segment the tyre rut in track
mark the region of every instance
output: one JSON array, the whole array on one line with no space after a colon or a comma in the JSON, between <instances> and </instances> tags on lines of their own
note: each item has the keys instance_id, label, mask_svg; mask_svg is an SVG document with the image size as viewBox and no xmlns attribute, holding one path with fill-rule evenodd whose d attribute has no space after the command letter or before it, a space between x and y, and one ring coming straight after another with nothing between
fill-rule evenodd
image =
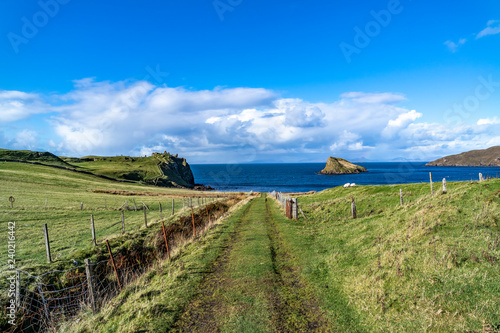
<instances>
[{"instance_id":1,"label":"tyre rut in track","mask_svg":"<svg viewBox=\"0 0 500 333\"><path fill-rule=\"evenodd\" d=\"M189 304L177 322L174 332L266 331L271 332L300 332L309 331L326 332L326 322L322 318L321 312L305 283L301 281L297 271L288 264L291 258L275 225L270 199L262 197L254 200L249 204L234 228L226 247L213 266L212 272L207 275L200 286L200 292Z\"/></svg>"},{"instance_id":2,"label":"tyre rut in track","mask_svg":"<svg viewBox=\"0 0 500 333\"><path fill-rule=\"evenodd\" d=\"M214 294L218 289L227 287L224 275L231 251L234 243L238 241L238 228L241 224L244 217L254 204L253 200L246 208L231 235L222 254L217 259L212 268L212 272L206 276L200 286L200 292L198 296L190 302L185 311L181 316L174 327L173 332L219 332L215 316L216 312L221 305L218 301Z\"/></svg>"},{"instance_id":3,"label":"tyre rut in track","mask_svg":"<svg viewBox=\"0 0 500 333\"><path fill-rule=\"evenodd\" d=\"M311 294L311 289L300 278L298 269L293 267L289 264L292 259L284 244L283 240L276 227L270 207L270 202L266 199L266 224L268 227L268 234L271 245L271 255L273 264L274 278L274 292L271 296L273 305L275 309L273 321L277 332L329 332L326 321L317 302Z\"/></svg>"}]
</instances>

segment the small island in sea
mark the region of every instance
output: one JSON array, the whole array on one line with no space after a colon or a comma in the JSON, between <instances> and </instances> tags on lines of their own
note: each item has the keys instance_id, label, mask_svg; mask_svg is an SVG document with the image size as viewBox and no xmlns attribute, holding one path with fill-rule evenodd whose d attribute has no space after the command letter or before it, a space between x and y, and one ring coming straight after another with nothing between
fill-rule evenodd
<instances>
[{"instance_id":1,"label":"small island in sea","mask_svg":"<svg viewBox=\"0 0 500 333\"><path fill-rule=\"evenodd\" d=\"M322 175L331 175L354 174L358 174L362 172L367 172L366 168L362 167L363 166L356 165L344 159L335 157L329 157L326 164L325 168L318 173Z\"/></svg>"},{"instance_id":2,"label":"small island in sea","mask_svg":"<svg viewBox=\"0 0 500 333\"><path fill-rule=\"evenodd\" d=\"M449 166L472 167L478 166L487 167L500 167L500 146L494 146L487 149L479 150L474 150L444 157L428 163L427 162L426 166Z\"/></svg>"}]
</instances>

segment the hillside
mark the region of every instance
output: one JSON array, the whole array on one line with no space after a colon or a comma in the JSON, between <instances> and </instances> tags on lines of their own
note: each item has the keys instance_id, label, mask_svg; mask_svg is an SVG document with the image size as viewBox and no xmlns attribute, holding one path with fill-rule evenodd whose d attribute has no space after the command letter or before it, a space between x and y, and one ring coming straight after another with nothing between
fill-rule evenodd
<instances>
[{"instance_id":1,"label":"hillside","mask_svg":"<svg viewBox=\"0 0 500 333\"><path fill-rule=\"evenodd\" d=\"M329 157L326 164L325 168L318 173L324 175L332 175L353 174L357 174L363 172L367 172L366 168L362 167L363 166L356 165L344 159L340 158L333 157Z\"/></svg>"},{"instance_id":2,"label":"hillside","mask_svg":"<svg viewBox=\"0 0 500 333\"><path fill-rule=\"evenodd\" d=\"M474 150L444 157L428 163L427 162L426 166L481 166L496 167L500 167L500 146L495 146L487 149L481 150Z\"/></svg>"},{"instance_id":3,"label":"hillside","mask_svg":"<svg viewBox=\"0 0 500 333\"><path fill-rule=\"evenodd\" d=\"M138 182L151 185L166 187L175 187L194 188L195 184L194 177L189 165L185 159L165 152L161 154L154 152L152 156L144 157L139 157L119 156L113 157L87 156L82 158L60 157L48 152L38 152L0 149L0 160L5 161L38 164L70 170L82 173L87 173L112 180L134 182Z\"/></svg>"},{"instance_id":4,"label":"hillside","mask_svg":"<svg viewBox=\"0 0 500 333\"><path fill-rule=\"evenodd\" d=\"M120 180L137 181L141 181L147 184L168 187L185 187L192 188L195 184L193 175L189 165L185 159L166 153L161 154L155 153L151 156L145 157L136 157L122 156L110 157L88 156L78 159L75 158L67 159L71 164L81 169L100 175Z\"/></svg>"},{"instance_id":5,"label":"hillside","mask_svg":"<svg viewBox=\"0 0 500 333\"><path fill-rule=\"evenodd\" d=\"M28 162L46 165L55 166L60 166L70 168L75 168L67 163L57 156L49 152L37 152L26 150L16 150L0 149L0 160L5 161Z\"/></svg>"}]
</instances>

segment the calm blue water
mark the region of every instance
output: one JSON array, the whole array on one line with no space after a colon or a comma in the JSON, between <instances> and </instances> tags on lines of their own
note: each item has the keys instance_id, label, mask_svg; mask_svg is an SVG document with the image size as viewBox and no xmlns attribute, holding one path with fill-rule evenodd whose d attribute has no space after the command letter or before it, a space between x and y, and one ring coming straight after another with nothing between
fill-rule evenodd
<instances>
[{"instance_id":1,"label":"calm blue water","mask_svg":"<svg viewBox=\"0 0 500 333\"><path fill-rule=\"evenodd\" d=\"M355 183L361 185L372 185L429 182L429 172L432 172L433 181L440 181L445 178L449 181L455 181L478 180L478 174L482 172L484 177L497 177L500 173L500 168L474 167L424 167L425 163L392 162L382 163L370 163L358 163L366 168L370 172L353 175L341 175L333 176L317 175L316 173L324 168L325 163L296 164L248 164L226 165L191 165L196 182L205 185L209 185L218 190L225 191L249 191L268 192L274 190L285 192L297 192L318 191L348 183Z\"/></svg>"}]
</instances>

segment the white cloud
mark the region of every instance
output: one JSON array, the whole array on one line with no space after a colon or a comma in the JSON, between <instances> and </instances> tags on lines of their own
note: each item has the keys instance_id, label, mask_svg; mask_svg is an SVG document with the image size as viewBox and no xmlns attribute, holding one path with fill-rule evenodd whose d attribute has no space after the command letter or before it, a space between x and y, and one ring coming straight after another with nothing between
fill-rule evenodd
<instances>
[{"instance_id":1,"label":"white cloud","mask_svg":"<svg viewBox=\"0 0 500 333\"><path fill-rule=\"evenodd\" d=\"M469 39L473 39L475 35L475 39L479 39L489 35L495 35L500 33L500 20L491 20L487 22L487 27L483 29L483 30L476 34L471 34L466 38L460 38L456 43L450 40L448 40L444 43L452 53L456 53L461 46L468 42Z\"/></svg>"},{"instance_id":2,"label":"white cloud","mask_svg":"<svg viewBox=\"0 0 500 333\"><path fill-rule=\"evenodd\" d=\"M393 137L397 132L401 131L401 129L405 128L417 119L421 117L423 113L419 113L414 110L410 110L412 111L406 113L400 114L397 118L393 120L389 120L387 125L382 132L382 135L387 138Z\"/></svg>"},{"instance_id":3,"label":"white cloud","mask_svg":"<svg viewBox=\"0 0 500 333\"><path fill-rule=\"evenodd\" d=\"M454 42L449 40L444 43L452 53L453 53L457 52L458 48L463 45L467 42L467 40L466 38L462 38L456 43Z\"/></svg>"},{"instance_id":4,"label":"white cloud","mask_svg":"<svg viewBox=\"0 0 500 333\"><path fill-rule=\"evenodd\" d=\"M342 98L349 99L356 102L361 103L379 104L382 103L393 103L402 101L407 99L403 95L399 94L387 93L375 93L353 92L349 92L341 95Z\"/></svg>"},{"instance_id":5,"label":"white cloud","mask_svg":"<svg viewBox=\"0 0 500 333\"><path fill-rule=\"evenodd\" d=\"M487 22L487 27L481 31L476 35L476 39L477 39L490 35L495 35L500 33L500 20L491 20Z\"/></svg>"},{"instance_id":6,"label":"white cloud","mask_svg":"<svg viewBox=\"0 0 500 333\"><path fill-rule=\"evenodd\" d=\"M11 122L23 119L35 114L50 112L48 105L45 104L39 95L17 91L10 91L0 90L0 122Z\"/></svg>"},{"instance_id":7,"label":"white cloud","mask_svg":"<svg viewBox=\"0 0 500 333\"><path fill-rule=\"evenodd\" d=\"M480 119L477 121L477 125L491 125L500 124L500 119L496 116L492 118L486 118Z\"/></svg>"},{"instance_id":8,"label":"white cloud","mask_svg":"<svg viewBox=\"0 0 500 333\"><path fill-rule=\"evenodd\" d=\"M16 148L21 149L33 149L36 147L37 143L37 133L34 131L25 129L17 133L16 133L14 141L12 145Z\"/></svg>"},{"instance_id":9,"label":"white cloud","mask_svg":"<svg viewBox=\"0 0 500 333\"><path fill-rule=\"evenodd\" d=\"M54 133L43 133L47 139L46 148L62 155L82 156L92 154L106 155L125 154L142 155L164 150L187 157L190 162L203 163L269 161L289 161L302 162L323 160L330 155L355 159L389 160L395 157L413 155L413 159L425 160L432 156L449 154L450 150L472 148L498 140L499 121L496 117L479 119L477 124L448 127L442 124L418 122L423 113L398 106L398 102L407 100L404 95L393 93L346 92L334 103L312 103L296 98L280 98L275 92L260 88L216 88L212 90L193 91L182 88L158 87L146 82L96 82L92 78L76 81L73 91L62 95L43 96L18 92L1 92L0 99L53 101L53 105L45 104L42 109L54 112L48 120ZM15 131L11 129L7 133L11 139L5 145L17 148L43 147L34 131ZM35 114L27 109L25 115Z\"/></svg>"}]
</instances>

